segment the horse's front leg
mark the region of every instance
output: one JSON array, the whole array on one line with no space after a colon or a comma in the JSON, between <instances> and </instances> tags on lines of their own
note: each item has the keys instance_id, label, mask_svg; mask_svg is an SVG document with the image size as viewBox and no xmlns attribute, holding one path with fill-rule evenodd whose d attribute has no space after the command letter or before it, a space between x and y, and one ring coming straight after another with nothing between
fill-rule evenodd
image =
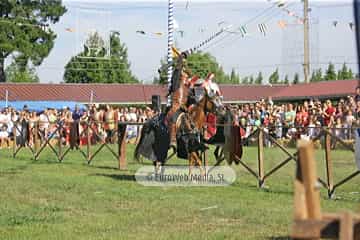
<instances>
[{"instance_id":1,"label":"horse's front leg","mask_svg":"<svg viewBox=\"0 0 360 240\"><path fill-rule=\"evenodd\" d=\"M205 174L204 167L203 169L201 158L200 158L198 153L196 152L192 152L191 155L192 153L193 161L193 165L195 165L195 162L199 167L201 176L204 176Z\"/></svg>"},{"instance_id":2,"label":"horse's front leg","mask_svg":"<svg viewBox=\"0 0 360 240\"><path fill-rule=\"evenodd\" d=\"M194 157L193 158L193 153L190 153L188 157L189 163L189 177L192 181L192 169L195 164Z\"/></svg>"}]
</instances>

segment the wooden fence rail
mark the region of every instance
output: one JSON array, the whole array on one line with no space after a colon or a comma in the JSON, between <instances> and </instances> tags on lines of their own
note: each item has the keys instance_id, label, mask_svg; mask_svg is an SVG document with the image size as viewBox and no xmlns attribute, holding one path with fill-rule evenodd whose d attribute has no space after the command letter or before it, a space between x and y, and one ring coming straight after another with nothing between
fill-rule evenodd
<instances>
[{"instance_id":1,"label":"wooden fence rail","mask_svg":"<svg viewBox=\"0 0 360 240\"><path fill-rule=\"evenodd\" d=\"M19 144L16 143L16 137L14 137L13 157L16 157L20 150L24 148L29 149L34 159L37 160L45 148L48 146L57 158L59 162L62 162L65 156L73 149L79 151L89 165L96 156L106 149L110 152L113 157L119 161L119 169L126 169L126 134L127 126L134 125L140 127L144 123L124 122L117 122L116 127L113 132L113 137L117 136L117 151L113 150L106 141L101 141L97 149L93 153L91 150L91 137L100 138L99 134L93 128L93 124L104 124L104 122L85 121L75 122L70 126L75 128L74 124L83 124L83 130L79 133L78 137L86 137L87 141L85 150L79 146L78 139L72 141L73 143L70 148L62 145L59 140L57 146L53 146L49 140L56 134L61 138L61 134L65 124L61 122L56 122L57 126L55 130L51 133L49 138L45 139L41 145L38 144L39 138L42 134L39 129L39 122L35 123L33 132L34 136L34 146L30 146L28 142L24 141ZM253 177L257 179L259 187L265 187L265 181L291 162L297 162L299 151L293 153L281 142L270 135L266 128L262 127L257 127L248 137L257 140L257 167L254 169L240 157L235 155L236 160L239 162L240 166L244 167ZM346 149L354 153L354 147L332 133L330 129L322 127L316 137L311 140L316 143L319 140L323 140L325 156L326 180L318 178L318 180L327 191L330 199L334 196L335 190L360 174L360 170L356 170L348 176L338 182L334 182L334 172L331 154L331 142L334 140L342 145ZM265 146L264 145L265 140L278 147L287 157L268 170L265 167L266 157L264 153ZM21 132L15 123L13 130L14 136L20 135L22 139ZM207 153L203 154L204 163L207 163ZM342 128L348 130L350 128ZM92 136L89 132L92 131ZM225 126L223 123L221 126Z\"/></svg>"}]
</instances>

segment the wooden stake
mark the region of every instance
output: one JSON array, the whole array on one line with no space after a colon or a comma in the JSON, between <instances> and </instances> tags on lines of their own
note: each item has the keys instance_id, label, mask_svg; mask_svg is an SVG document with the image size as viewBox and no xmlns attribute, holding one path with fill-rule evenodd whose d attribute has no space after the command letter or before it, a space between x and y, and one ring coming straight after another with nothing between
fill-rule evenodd
<instances>
[{"instance_id":1,"label":"wooden stake","mask_svg":"<svg viewBox=\"0 0 360 240\"><path fill-rule=\"evenodd\" d=\"M16 126L17 122L13 122L14 126L13 127L13 156L15 159L17 146L16 135L17 130Z\"/></svg>"},{"instance_id":2,"label":"wooden stake","mask_svg":"<svg viewBox=\"0 0 360 240\"><path fill-rule=\"evenodd\" d=\"M127 169L126 156L126 131L127 125L123 124L120 124L118 130L118 145L119 165L119 169L121 170L125 170Z\"/></svg>"},{"instance_id":3,"label":"wooden stake","mask_svg":"<svg viewBox=\"0 0 360 240\"><path fill-rule=\"evenodd\" d=\"M258 142L258 168L259 186L261 189L264 185L264 160L263 138L264 134L262 129L259 129Z\"/></svg>"},{"instance_id":4,"label":"wooden stake","mask_svg":"<svg viewBox=\"0 0 360 240\"><path fill-rule=\"evenodd\" d=\"M354 228L353 217L351 213L349 212L345 212L341 218L339 234L339 239L342 240L353 240L354 238Z\"/></svg>"},{"instance_id":5,"label":"wooden stake","mask_svg":"<svg viewBox=\"0 0 360 240\"><path fill-rule=\"evenodd\" d=\"M316 174L316 163L314 157L314 148L312 142L303 140L298 141L299 157L301 169L301 174L305 191L306 207L307 209L308 219L313 220L320 220L321 218L320 199L320 195L319 191L316 186L317 179Z\"/></svg>"},{"instance_id":6,"label":"wooden stake","mask_svg":"<svg viewBox=\"0 0 360 240\"><path fill-rule=\"evenodd\" d=\"M86 138L87 136L87 149L86 154L88 163L90 160L90 156L91 158L90 153L91 137L90 135L91 121L87 121Z\"/></svg>"},{"instance_id":7,"label":"wooden stake","mask_svg":"<svg viewBox=\"0 0 360 240\"><path fill-rule=\"evenodd\" d=\"M331 197L333 190L333 167L331 157L331 136L327 131L325 134L325 156L326 166L327 184L329 198L331 198Z\"/></svg>"}]
</instances>

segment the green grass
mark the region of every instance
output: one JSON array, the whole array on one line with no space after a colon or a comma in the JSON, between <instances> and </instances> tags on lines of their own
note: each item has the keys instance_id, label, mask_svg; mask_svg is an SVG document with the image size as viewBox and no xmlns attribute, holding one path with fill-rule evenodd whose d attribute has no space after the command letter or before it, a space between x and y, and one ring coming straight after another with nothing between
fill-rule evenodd
<instances>
[{"instance_id":1,"label":"green grass","mask_svg":"<svg viewBox=\"0 0 360 240\"><path fill-rule=\"evenodd\" d=\"M0 239L143 239L271 239L289 235L292 221L294 162L290 163L266 181L267 188L262 190L257 188L257 181L240 166L233 166L237 174L237 181L229 187L142 187L134 181L134 173L141 165L133 162L132 157L133 146L128 148L128 171L117 171L117 160L106 150L96 157L90 167L78 152L72 152L65 158L63 163L58 163L52 152L48 148L38 161L31 160L29 152L24 148L14 160L10 151L0 150ZM328 200L326 190L321 190L323 211L336 212L343 210L360 211L360 177L358 176L337 190L336 195L339 200ZM347 151L332 151L335 173L333 178L337 181L355 171L354 157ZM265 165L267 170L286 157L278 148L265 149ZM256 169L257 148L245 148L244 160ZM324 176L325 170L322 150L317 153L319 175ZM168 163L186 164L186 161L173 159ZM218 206L207 210L200 209L212 206Z\"/></svg>"}]
</instances>

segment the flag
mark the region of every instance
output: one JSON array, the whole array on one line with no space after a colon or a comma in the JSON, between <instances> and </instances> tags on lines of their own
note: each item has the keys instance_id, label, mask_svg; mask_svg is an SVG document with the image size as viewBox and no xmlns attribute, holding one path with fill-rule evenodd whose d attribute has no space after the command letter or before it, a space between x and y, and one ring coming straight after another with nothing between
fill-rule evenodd
<instances>
[{"instance_id":1,"label":"flag","mask_svg":"<svg viewBox=\"0 0 360 240\"><path fill-rule=\"evenodd\" d=\"M180 52L176 47L172 46L172 53L174 58L177 57L178 57L182 54Z\"/></svg>"},{"instance_id":2,"label":"flag","mask_svg":"<svg viewBox=\"0 0 360 240\"><path fill-rule=\"evenodd\" d=\"M247 30L245 26L241 26L239 29L240 32L243 38L244 37L247 35Z\"/></svg>"},{"instance_id":3,"label":"flag","mask_svg":"<svg viewBox=\"0 0 360 240\"><path fill-rule=\"evenodd\" d=\"M136 33L142 34L145 35L146 34L145 31L141 30L137 30Z\"/></svg>"},{"instance_id":4,"label":"flag","mask_svg":"<svg viewBox=\"0 0 360 240\"><path fill-rule=\"evenodd\" d=\"M258 27L261 33L265 36L266 36L267 27L266 27L265 23L260 23L262 24L258 24Z\"/></svg>"},{"instance_id":5,"label":"flag","mask_svg":"<svg viewBox=\"0 0 360 240\"><path fill-rule=\"evenodd\" d=\"M278 24L280 28L284 29L287 25L287 24L284 20L280 20L279 22L278 20Z\"/></svg>"},{"instance_id":6,"label":"flag","mask_svg":"<svg viewBox=\"0 0 360 240\"><path fill-rule=\"evenodd\" d=\"M180 28L178 23L175 18L173 22L174 27L172 27L176 30Z\"/></svg>"},{"instance_id":7,"label":"flag","mask_svg":"<svg viewBox=\"0 0 360 240\"><path fill-rule=\"evenodd\" d=\"M349 24L350 29L353 30L354 24L355 23L351 22Z\"/></svg>"}]
</instances>

